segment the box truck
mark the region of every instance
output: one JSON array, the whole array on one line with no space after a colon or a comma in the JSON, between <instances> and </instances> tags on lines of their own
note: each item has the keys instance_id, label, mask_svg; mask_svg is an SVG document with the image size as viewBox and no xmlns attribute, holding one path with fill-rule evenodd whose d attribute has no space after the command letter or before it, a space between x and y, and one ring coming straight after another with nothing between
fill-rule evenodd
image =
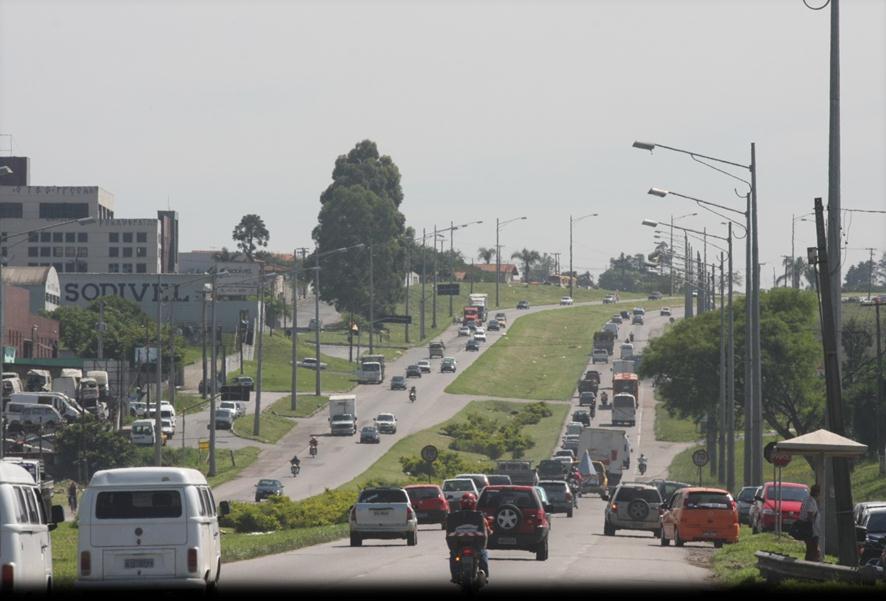
<instances>
[{"instance_id":1,"label":"box truck","mask_svg":"<svg viewBox=\"0 0 886 601\"><path fill-rule=\"evenodd\" d=\"M357 430L356 395L350 394L348 395L330 395L329 402L329 415L330 431L332 435L342 435L351 436L355 434Z\"/></svg>"}]
</instances>

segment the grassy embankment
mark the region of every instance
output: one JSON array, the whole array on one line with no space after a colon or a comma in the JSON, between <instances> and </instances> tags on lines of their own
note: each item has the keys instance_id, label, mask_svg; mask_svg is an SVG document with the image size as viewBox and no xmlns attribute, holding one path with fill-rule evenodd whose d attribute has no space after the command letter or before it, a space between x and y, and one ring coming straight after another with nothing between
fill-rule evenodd
<instances>
[{"instance_id":1,"label":"grassy embankment","mask_svg":"<svg viewBox=\"0 0 886 601\"><path fill-rule=\"evenodd\" d=\"M274 444L290 431L297 423L294 418L309 417L328 402L328 396L299 395L297 399L297 408L293 412L290 406L291 394L277 400L263 410L260 419L260 437L252 434L254 423L254 414L247 414L236 419L233 428L235 434L240 437L270 444Z\"/></svg>"}]
</instances>

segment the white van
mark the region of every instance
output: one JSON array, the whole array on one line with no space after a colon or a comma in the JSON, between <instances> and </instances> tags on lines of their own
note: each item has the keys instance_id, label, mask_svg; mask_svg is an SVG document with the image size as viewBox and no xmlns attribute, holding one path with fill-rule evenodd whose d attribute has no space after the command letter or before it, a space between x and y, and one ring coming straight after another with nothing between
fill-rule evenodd
<instances>
[{"instance_id":1,"label":"white van","mask_svg":"<svg viewBox=\"0 0 886 601\"><path fill-rule=\"evenodd\" d=\"M153 446L155 443L155 421L151 419L139 419L132 422L130 432L130 441L135 445L140 445Z\"/></svg>"},{"instance_id":2,"label":"white van","mask_svg":"<svg viewBox=\"0 0 886 601\"><path fill-rule=\"evenodd\" d=\"M216 506L212 493L203 474L194 469L163 467L133 467L98 471L93 476L81 500L79 514L78 573L75 588L107 587L149 587L162 588L183 587L214 588L220 577L221 547ZM221 509L226 512L228 503L223 503Z\"/></svg>"},{"instance_id":3,"label":"white van","mask_svg":"<svg viewBox=\"0 0 886 601\"><path fill-rule=\"evenodd\" d=\"M217 408L215 412L215 425L216 429L232 429L236 416L235 410L226 408Z\"/></svg>"},{"instance_id":4,"label":"white van","mask_svg":"<svg viewBox=\"0 0 886 601\"><path fill-rule=\"evenodd\" d=\"M33 369L28 371L26 375L25 386L26 390L31 392L42 391L52 391L52 378L48 370L43 370Z\"/></svg>"},{"instance_id":5,"label":"white van","mask_svg":"<svg viewBox=\"0 0 886 601\"><path fill-rule=\"evenodd\" d=\"M51 590L53 574L51 538L49 532L65 519L62 506L53 506L48 516L39 488L30 473L24 467L0 460L0 575L0 588L4 593L26 591L45 592Z\"/></svg>"},{"instance_id":6,"label":"white van","mask_svg":"<svg viewBox=\"0 0 886 601\"><path fill-rule=\"evenodd\" d=\"M633 356L634 346L630 343L624 343L620 345L620 359L624 360L627 359L631 359Z\"/></svg>"},{"instance_id":7,"label":"white van","mask_svg":"<svg viewBox=\"0 0 886 601\"><path fill-rule=\"evenodd\" d=\"M22 382L18 376L12 377L4 377L2 380L2 398L5 400L9 400L12 394L24 391L23 390Z\"/></svg>"},{"instance_id":8,"label":"white van","mask_svg":"<svg viewBox=\"0 0 886 601\"><path fill-rule=\"evenodd\" d=\"M107 371L103 370L86 371L86 377L94 379L98 385L99 391L99 396L100 400L105 401L109 400L110 396L109 381L109 375Z\"/></svg>"},{"instance_id":9,"label":"white van","mask_svg":"<svg viewBox=\"0 0 886 601\"><path fill-rule=\"evenodd\" d=\"M83 410L76 401L70 398L63 393L42 391L44 392L24 392L11 395L10 400L13 402L25 404L38 404L49 405L55 408L63 417L69 421L79 419L82 414Z\"/></svg>"},{"instance_id":10,"label":"white van","mask_svg":"<svg viewBox=\"0 0 886 601\"><path fill-rule=\"evenodd\" d=\"M3 413L4 419L10 431L29 430L36 430L41 427L45 430L52 430L64 425L65 421L55 408L49 405L29 403L23 403L9 402Z\"/></svg>"},{"instance_id":11,"label":"white van","mask_svg":"<svg viewBox=\"0 0 886 601\"><path fill-rule=\"evenodd\" d=\"M174 410L171 405L161 405L160 410L160 414L161 420L169 420L174 427L176 424L175 414ZM156 419L156 413L153 407L145 412L145 417L151 419Z\"/></svg>"},{"instance_id":12,"label":"white van","mask_svg":"<svg viewBox=\"0 0 886 601\"><path fill-rule=\"evenodd\" d=\"M633 395L625 393L621 393L614 396L612 404L612 416L611 423L614 425L622 425L635 426L636 422L636 399Z\"/></svg>"}]
</instances>

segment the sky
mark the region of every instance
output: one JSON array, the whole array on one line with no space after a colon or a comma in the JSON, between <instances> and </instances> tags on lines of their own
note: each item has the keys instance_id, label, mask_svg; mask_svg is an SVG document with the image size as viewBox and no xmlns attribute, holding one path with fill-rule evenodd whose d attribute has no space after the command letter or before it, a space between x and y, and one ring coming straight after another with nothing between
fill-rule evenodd
<instances>
[{"instance_id":1,"label":"sky","mask_svg":"<svg viewBox=\"0 0 886 601\"><path fill-rule=\"evenodd\" d=\"M369 138L400 167L405 198L400 209L415 229L484 220L454 233L454 243L469 259L495 243L496 222L527 216L500 228L503 262L521 247L560 255L561 266L568 267L570 218L599 213L573 224L573 266L598 275L618 253L650 252L656 240L642 219L664 221L696 211L679 225L725 236L724 220L677 196L652 197L646 191L654 186L743 210L745 185L675 152L632 149L633 140L654 142L749 165L752 141L756 146L762 287L768 287L791 249L792 217L812 212L814 196L827 197L830 8L812 11L801 0L439 1L269 1L0 0L0 134L0 153L31 157L31 185L97 185L115 194L117 217L150 217L166 207L180 212L180 251L232 247L231 231L244 213L258 213L270 227L270 250L284 252L313 244L310 237L336 158ZM886 211L886 1L853 0L840 5L842 207ZM886 214L844 213L845 267L886 251ZM816 241L813 222L797 220L794 247L798 256ZM744 271L743 241L736 243L736 270Z\"/></svg>"}]
</instances>

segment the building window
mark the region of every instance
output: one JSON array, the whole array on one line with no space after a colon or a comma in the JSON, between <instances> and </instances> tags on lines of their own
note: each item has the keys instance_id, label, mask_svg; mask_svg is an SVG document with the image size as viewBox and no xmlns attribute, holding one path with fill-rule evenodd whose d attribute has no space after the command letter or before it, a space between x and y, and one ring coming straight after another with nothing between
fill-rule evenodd
<instances>
[{"instance_id":1,"label":"building window","mask_svg":"<svg viewBox=\"0 0 886 601\"><path fill-rule=\"evenodd\" d=\"M82 261L78 261L77 264L77 272L83 273L87 273L88 271L88 263Z\"/></svg>"},{"instance_id":2,"label":"building window","mask_svg":"<svg viewBox=\"0 0 886 601\"><path fill-rule=\"evenodd\" d=\"M131 263L126 263L122 264L123 269L123 273L131 273L133 272L132 265Z\"/></svg>"},{"instance_id":3,"label":"building window","mask_svg":"<svg viewBox=\"0 0 886 601\"><path fill-rule=\"evenodd\" d=\"M123 247L123 257L132 257L133 255L133 249L130 247Z\"/></svg>"},{"instance_id":4,"label":"building window","mask_svg":"<svg viewBox=\"0 0 886 601\"><path fill-rule=\"evenodd\" d=\"M14 202L2 202L0 205L0 218L23 218L23 204Z\"/></svg>"},{"instance_id":5,"label":"building window","mask_svg":"<svg viewBox=\"0 0 886 601\"><path fill-rule=\"evenodd\" d=\"M110 233L109 234L109 242L112 243L119 243L119 233L117 232L112 232Z\"/></svg>"},{"instance_id":6,"label":"building window","mask_svg":"<svg viewBox=\"0 0 886 601\"><path fill-rule=\"evenodd\" d=\"M76 272L76 264L73 262L67 262L65 265L65 272L68 273L72 273Z\"/></svg>"},{"instance_id":7,"label":"building window","mask_svg":"<svg viewBox=\"0 0 886 601\"><path fill-rule=\"evenodd\" d=\"M136 273L146 273L147 271L147 264L143 263L137 263L136 266Z\"/></svg>"},{"instance_id":8,"label":"building window","mask_svg":"<svg viewBox=\"0 0 886 601\"><path fill-rule=\"evenodd\" d=\"M110 274L111 273L119 273L119 264L117 263L110 263L108 266Z\"/></svg>"},{"instance_id":9,"label":"building window","mask_svg":"<svg viewBox=\"0 0 886 601\"><path fill-rule=\"evenodd\" d=\"M47 247L40 247L40 256L43 257L48 257L52 256L52 251L51 247L45 246Z\"/></svg>"},{"instance_id":10,"label":"building window","mask_svg":"<svg viewBox=\"0 0 886 601\"><path fill-rule=\"evenodd\" d=\"M40 241L43 242L51 242L52 237L52 233L50 232L41 232L40 235Z\"/></svg>"},{"instance_id":11,"label":"building window","mask_svg":"<svg viewBox=\"0 0 886 601\"><path fill-rule=\"evenodd\" d=\"M65 242L68 243L72 243L76 242L76 236L74 232L66 232L65 235Z\"/></svg>"},{"instance_id":12,"label":"building window","mask_svg":"<svg viewBox=\"0 0 886 601\"><path fill-rule=\"evenodd\" d=\"M76 257L76 249L73 247L65 247L65 257L71 258Z\"/></svg>"},{"instance_id":13,"label":"building window","mask_svg":"<svg viewBox=\"0 0 886 601\"><path fill-rule=\"evenodd\" d=\"M80 257L87 257L88 255L88 247L78 247L77 250L77 256Z\"/></svg>"},{"instance_id":14,"label":"building window","mask_svg":"<svg viewBox=\"0 0 886 601\"><path fill-rule=\"evenodd\" d=\"M63 233L61 232L53 232L52 235L52 242L56 243L60 243L63 242Z\"/></svg>"},{"instance_id":15,"label":"building window","mask_svg":"<svg viewBox=\"0 0 886 601\"><path fill-rule=\"evenodd\" d=\"M119 255L119 247L109 247L109 257L118 257Z\"/></svg>"},{"instance_id":16,"label":"building window","mask_svg":"<svg viewBox=\"0 0 886 601\"><path fill-rule=\"evenodd\" d=\"M137 247L136 250L136 256L139 257L147 257L147 247Z\"/></svg>"},{"instance_id":17,"label":"building window","mask_svg":"<svg viewBox=\"0 0 886 601\"><path fill-rule=\"evenodd\" d=\"M61 263L53 263L52 265L55 269L57 273L59 273L63 272L63 264Z\"/></svg>"},{"instance_id":18,"label":"building window","mask_svg":"<svg viewBox=\"0 0 886 601\"><path fill-rule=\"evenodd\" d=\"M35 257L39 256L39 252L38 247L29 247L28 250L28 257Z\"/></svg>"},{"instance_id":19,"label":"building window","mask_svg":"<svg viewBox=\"0 0 886 601\"><path fill-rule=\"evenodd\" d=\"M139 243L146 243L147 241L147 232L137 232L136 237L136 241Z\"/></svg>"},{"instance_id":20,"label":"building window","mask_svg":"<svg viewBox=\"0 0 886 601\"><path fill-rule=\"evenodd\" d=\"M31 242L38 242L39 240L39 234L36 232L29 232L28 237L28 241Z\"/></svg>"},{"instance_id":21,"label":"building window","mask_svg":"<svg viewBox=\"0 0 886 601\"><path fill-rule=\"evenodd\" d=\"M77 235L77 242L81 243L85 243L88 242L88 233L84 232L78 232Z\"/></svg>"},{"instance_id":22,"label":"building window","mask_svg":"<svg viewBox=\"0 0 886 601\"><path fill-rule=\"evenodd\" d=\"M40 203L39 210L39 217L42 219L76 219L88 217L88 203Z\"/></svg>"},{"instance_id":23,"label":"building window","mask_svg":"<svg viewBox=\"0 0 886 601\"><path fill-rule=\"evenodd\" d=\"M132 232L124 232L123 235L123 242L126 243L132 243L133 241L133 236Z\"/></svg>"},{"instance_id":24,"label":"building window","mask_svg":"<svg viewBox=\"0 0 886 601\"><path fill-rule=\"evenodd\" d=\"M58 257L56 258L63 257L64 255L64 248L62 247L53 247L53 257Z\"/></svg>"}]
</instances>

